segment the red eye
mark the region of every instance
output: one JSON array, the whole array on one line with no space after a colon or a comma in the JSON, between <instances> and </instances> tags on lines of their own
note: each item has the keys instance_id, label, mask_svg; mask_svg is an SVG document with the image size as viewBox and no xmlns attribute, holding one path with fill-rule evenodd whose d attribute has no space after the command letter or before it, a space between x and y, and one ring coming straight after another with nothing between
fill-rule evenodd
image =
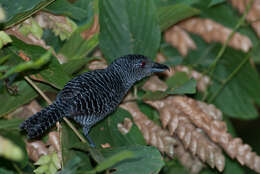
<instances>
[{"instance_id":1,"label":"red eye","mask_svg":"<svg viewBox=\"0 0 260 174\"><path fill-rule=\"evenodd\" d=\"M142 63L141 61L141 68L144 68L146 64L147 63L143 61Z\"/></svg>"}]
</instances>

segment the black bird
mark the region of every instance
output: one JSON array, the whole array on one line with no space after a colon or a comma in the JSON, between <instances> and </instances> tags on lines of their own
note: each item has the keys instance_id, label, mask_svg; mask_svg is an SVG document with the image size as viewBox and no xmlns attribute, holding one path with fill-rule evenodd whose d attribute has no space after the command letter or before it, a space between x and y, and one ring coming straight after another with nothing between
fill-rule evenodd
<instances>
[{"instance_id":1,"label":"black bird","mask_svg":"<svg viewBox=\"0 0 260 174\"><path fill-rule=\"evenodd\" d=\"M22 123L19 127L23 130L26 130L30 139L36 138L43 134L46 130L54 125L64 117L73 119L83 127L83 131L91 146L95 146L88 134L91 127L99 121L114 111L123 99L127 92L134 84L136 82L150 75L155 72L162 72L169 68L165 65L153 62L143 55L127 55L116 59L106 68L87 72L75 77L67 83L57 96L56 100L50 105L39 112L33 115Z\"/></svg>"}]
</instances>

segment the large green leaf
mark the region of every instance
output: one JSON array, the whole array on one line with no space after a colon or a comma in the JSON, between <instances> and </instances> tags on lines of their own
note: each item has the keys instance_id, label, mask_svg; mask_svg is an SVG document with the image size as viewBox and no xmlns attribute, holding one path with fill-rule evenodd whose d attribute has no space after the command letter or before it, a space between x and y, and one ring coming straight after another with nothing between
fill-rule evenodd
<instances>
[{"instance_id":1,"label":"large green leaf","mask_svg":"<svg viewBox=\"0 0 260 174\"><path fill-rule=\"evenodd\" d=\"M104 156L107 157L111 156L121 151L127 150L133 152L135 158L131 159L127 159L120 162L113 166L116 170L114 173L117 174L132 174L134 170L134 174L149 174L153 173L154 174L159 173L160 169L163 167L164 163L161 156L160 152L154 147L143 146L137 145L139 146L126 146L110 149L103 152Z\"/></svg>"},{"instance_id":2,"label":"large green leaf","mask_svg":"<svg viewBox=\"0 0 260 174\"><path fill-rule=\"evenodd\" d=\"M2 131L6 129L9 130L19 130L19 126L23 121L23 119L14 118L9 120L1 119L0 122L0 130Z\"/></svg>"},{"instance_id":3,"label":"large green leaf","mask_svg":"<svg viewBox=\"0 0 260 174\"><path fill-rule=\"evenodd\" d=\"M74 4L69 2L70 1L64 0L56 0L56 1L45 8L45 10L49 11L55 14L61 15L65 15L68 16L73 19L80 21L87 17L88 16L87 7L88 9L89 0L84 0L88 3L85 4L85 6L78 7Z\"/></svg>"},{"instance_id":4,"label":"large green leaf","mask_svg":"<svg viewBox=\"0 0 260 174\"><path fill-rule=\"evenodd\" d=\"M65 166L70 165L68 166L72 165L71 163L71 159L79 158L81 162L80 165L82 170L88 170L92 168L88 154L82 151L79 151L71 148L76 144L81 142L80 141L76 135L72 130L67 124L62 123L62 134L61 138L62 150L62 157L63 163Z\"/></svg>"},{"instance_id":5,"label":"large green leaf","mask_svg":"<svg viewBox=\"0 0 260 174\"><path fill-rule=\"evenodd\" d=\"M244 119L249 119L256 118L257 114L256 110L254 106L254 101L259 104L260 92L260 82L259 77L257 73L250 64L248 61L237 73L224 87L219 94L218 94L213 102L217 107L227 115L232 117ZM212 84L209 90L209 98L216 93L218 89L222 87L223 81L227 79L230 74L235 71L235 70L247 55L245 53L233 49L228 47L227 49L218 63L212 77ZM215 58L219 51L221 46L220 44L208 44L198 37L193 35L191 35L193 39L196 43L198 49L190 52L190 54L186 57L185 62L187 64L193 64L194 67L199 67L199 70L203 70L207 71L209 66L213 62L213 58Z\"/></svg>"},{"instance_id":6,"label":"large green leaf","mask_svg":"<svg viewBox=\"0 0 260 174\"><path fill-rule=\"evenodd\" d=\"M18 92L16 95L13 95L8 92L6 91L8 90L4 90L0 92L0 98L2 99L6 99L5 102L1 102L0 113L0 117L6 114L27 103L39 95L38 94L25 80L21 80L23 81L18 81L12 84L15 86L17 86ZM38 83L35 84L43 91L53 91L53 89L44 84Z\"/></svg>"},{"instance_id":7,"label":"large green leaf","mask_svg":"<svg viewBox=\"0 0 260 174\"><path fill-rule=\"evenodd\" d=\"M128 133L124 135L123 134L119 132L117 125L119 123L123 123L125 118L130 118L131 120L131 115L126 111L120 108L118 108L113 114L109 115L107 119L104 120L100 123L94 126L91 130L90 135L91 137L98 147L102 144L104 144L109 143L111 147L116 147L128 145L133 145L142 144L142 145L146 144L145 142L142 134L136 125L134 124Z\"/></svg>"},{"instance_id":8,"label":"large green leaf","mask_svg":"<svg viewBox=\"0 0 260 174\"><path fill-rule=\"evenodd\" d=\"M7 28L12 26L24 20L42 9L51 3L55 1L56 0L32 0L28 1L24 0L20 1L14 0L1 0L0 4L3 8L5 12L6 16L5 24L4 22L2 25L0 23L0 27Z\"/></svg>"},{"instance_id":9,"label":"large green leaf","mask_svg":"<svg viewBox=\"0 0 260 174\"><path fill-rule=\"evenodd\" d=\"M128 54L142 54L151 58L154 58L157 52L159 46L160 40L160 30L157 18L155 6L153 0L147 0L143 1L137 0L108 0L99 2L100 20L100 47L105 56L111 61L120 56Z\"/></svg>"},{"instance_id":10,"label":"large green leaf","mask_svg":"<svg viewBox=\"0 0 260 174\"><path fill-rule=\"evenodd\" d=\"M226 1L227 0L211 0L210 5L209 3L209 7L211 7L222 3Z\"/></svg>"},{"instance_id":11,"label":"large green leaf","mask_svg":"<svg viewBox=\"0 0 260 174\"><path fill-rule=\"evenodd\" d=\"M15 174L15 172L9 170L3 169L5 168L0 168L0 173L3 174Z\"/></svg>"},{"instance_id":12,"label":"large green leaf","mask_svg":"<svg viewBox=\"0 0 260 174\"><path fill-rule=\"evenodd\" d=\"M45 67L39 71L39 73L43 79L53 86L59 89L62 89L63 87L71 78L70 76L66 74L62 67L59 63L57 59L53 56L52 57L50 63ZM12 41L12 45L7 49L10 49L13 54L16 55L21 51L24 53L34 61L41 57L46 51L46 50L41 47L27 44L20 40L14 37L12 37L13 43Z\"/></svg>"},{"instance_id":13,"label":"large green leaf","mask_svg":"<svg viewBox=\"0 0 260 174\"><path fill-rule=\"evenodd\" d=\"M86 40L82 38L81 34L79 31L75 31L73 35L70 38L63 46L60 50L59 53L63 55L68 59L66 60L79 59L86 57L98 44L98 34L92 35L94 36L87 40Z\"/></svg>"},{"instance_id":14,"label":"large green leaf","mask_svg":"<svg viewBox=\"0 0 260 174\"><path fill-rule=\"evenodd\" d=\"M160 7L157 13L158 13L159 21L161 30L163 31L167 29L169 27L173 25L182 20L195 15L199 14L200 12L199 10L188 5L182 4L175 4L177 5L173 5Z\"/></svg>"},{"instance_id":15,"label":"large green leaf","mask_svg":"<svg viewBox=\"0 0 260 174\"><path fill-rule=\"evenodd\" d=\"M178 94L192 94L196 93L196 80L192 79L191 80L185 72L176 72L176 74L167 80L166 83L168 87L168 89L162 92L163 91L156 91L154 92L148 91L141 97L145 100L156 100L161 99L167 96L167 95Z\"/></svg>"}]
</instances>

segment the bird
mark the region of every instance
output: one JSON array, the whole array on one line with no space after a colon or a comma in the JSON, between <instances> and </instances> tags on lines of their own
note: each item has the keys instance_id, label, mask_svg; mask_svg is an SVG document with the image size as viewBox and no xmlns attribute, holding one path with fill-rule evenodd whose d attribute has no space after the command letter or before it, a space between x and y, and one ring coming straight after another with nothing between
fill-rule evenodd
<instances>
[{"instance_id":1,"label":"bird","mask_svg":"<svg viewBox=\"0 0 260 174\"><path fill-rule=\"evenodd\" d=\"M116 59L105 69L98 69L91 71L89 71L75 77L66 84L62 90L58 93L55 101L50 105L30 117L22 123L21 122L20 128L22 131L26 131L29 139L34 139L39 137L50 128L56 124L56 122L61 121L63 117L66 117L73 120L77 123L82 126L84 135L87 139L91 147L95 147L94 141L90 138L89 133L91 127L115 111L117 107L122 101L129 90L136 82L157 72L162 72L168 69L169 71L169 67L163 64L157 63L145 56L136 54L131 54L129 55L122 56Z\"/></svg>"}]
</instances>

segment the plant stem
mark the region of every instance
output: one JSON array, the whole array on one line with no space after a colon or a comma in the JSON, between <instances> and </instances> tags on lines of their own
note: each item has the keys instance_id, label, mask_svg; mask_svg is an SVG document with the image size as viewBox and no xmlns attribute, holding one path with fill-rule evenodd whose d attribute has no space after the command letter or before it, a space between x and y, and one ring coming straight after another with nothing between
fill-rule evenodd
<instances>
[{"instance_id":1,"label":"plant stem","mask_svg":"<svg viewBox=\"0 0 260 174\"><path fill-rule=\"evenodd\" d=\"M228 77L227 80L226 78L222 85L216 92L208 101L210 103L212 103L219 94L221 91L230 80L236 75L243 66L248 60L250 58L251 54L249 53L236 68Z\"/></svg>"},{"instance_id":2,"label":"plant stem","mask_svg":"<svg viewBox=\"0 0 260 174\"><path fill-rule=\"evenodd\" d=\"M254 0L250 0L250 1L247 6L245 11L239 21L236 25L235 27L221 48L216 57L214 61L210 66L207 71L204 72L203 75L208 74L210 78L211 79L212 79L213 73L215 69L217 64L221 58L225 51L228 45L228 44L238 28L243 24L248 13L250 8L251 8L253 1ZM204 102L207 98L209 93L207 92L205 93L204 94L202 99ZM212 101L212 99L209 99L209 101Z\"/></svg>"},{"instance_id":3,"label":"plant stem","mask_svg":"<svg viewBox=\"0 0 260 174\"><path fill-rule=\"evenodd\" d=\"M228 37L227 39L221 48L216 57L214 61L209 68L209 74L211 78L212 74L213 73L218 62L221 58L225 51L229 42L235 33L238 29L244 22L246 17L253 2L253 0L249 0L251 1L249 2L243 15L240 19L231 33Z\"/></svg>"}]
</instances>

